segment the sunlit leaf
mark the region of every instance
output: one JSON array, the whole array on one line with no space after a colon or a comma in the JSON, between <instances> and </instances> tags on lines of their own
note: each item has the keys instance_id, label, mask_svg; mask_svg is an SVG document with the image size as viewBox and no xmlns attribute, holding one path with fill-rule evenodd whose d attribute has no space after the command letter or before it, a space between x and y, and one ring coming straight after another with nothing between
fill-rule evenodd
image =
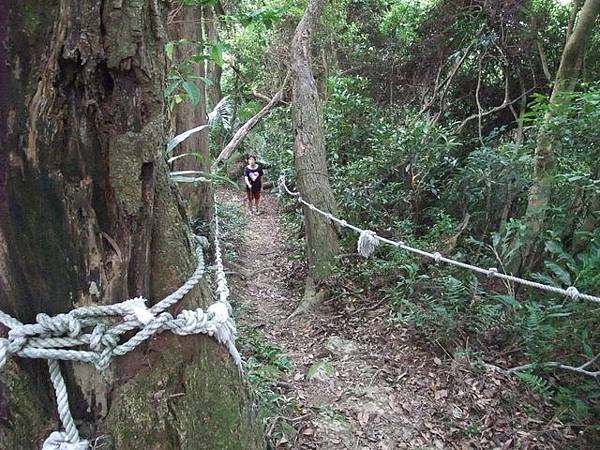
<instances>
[{"instance_id":1,"label":"sunlit leaf","mask_svg":"<svg viewBox=\"0 0 600 450\"><path fill-rule=\"evenodd\" d=\"M179 144L184 141L192 135L209 127L210 125L206 124L191 129L187 131L176 136L168 142L166 150L167 154L168 154Z\"/></svg>"},{"instance_id":2,"label":"sunlit leaf","mask_svg":"<svg viewBox=\"0 0 600 450\"><path fill-rule=\"evenodd\" d=\"M182 86L190 98L191 101L194 106L198 105L200 101L200 92L198 88L193 82L189 81L185 81Z\"/></svg>"}]
</instances>

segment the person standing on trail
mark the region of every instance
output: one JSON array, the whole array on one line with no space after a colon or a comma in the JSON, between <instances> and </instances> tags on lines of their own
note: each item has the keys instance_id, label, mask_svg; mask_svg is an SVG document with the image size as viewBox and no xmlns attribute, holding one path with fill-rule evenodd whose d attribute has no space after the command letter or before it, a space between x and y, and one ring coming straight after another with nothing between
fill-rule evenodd
<instances>
[{"instance_id":1,"label":"person standing on trail","mask_svg":"<svg viewBox=\"0 0 600 450\"><path fill-rule=\"evenodd\" d=\"M247 158L248 165L244 168L244 178L246 185L246 189L249 206L249 212L257 215L260 214L259 209L260 194L262 189L262 183L263 171L262 167L258 164L254 155L249 155ZM255 205L253 210L253 200Z\"/></svg>"}]
</instances>

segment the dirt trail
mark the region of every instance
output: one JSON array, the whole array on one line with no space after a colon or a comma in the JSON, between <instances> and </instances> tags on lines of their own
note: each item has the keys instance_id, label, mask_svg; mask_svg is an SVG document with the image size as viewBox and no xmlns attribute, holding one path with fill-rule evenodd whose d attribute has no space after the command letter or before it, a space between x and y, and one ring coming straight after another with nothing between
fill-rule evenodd
<instances>
[{"instance_id":1,"label":"dirt trail","mask_svg":"<svg viewBox=\"0 0 600 450\"><path fill-rule=\"evenodd\" d=\"M392 314L386 302L366 299L347 299L327 302L316 314L286 320L300 301L300 291L292 287L294 265L289 260L288 232L282 223L276 199L265 193L261 216L250 216L236 264L244 266L248 279L231 278L233 289L244 293L245 301L250 304L249 312L238 319L253 327L260 327L268 340L284 348L294 367L280 387L284 394L295 399L298 406L296 417L282 418L295 428L276 444L280 449L382 449L572 449L583 448L558 420L544 415L544 408L539 398L531 393L524 394L522 385L501 375L474 371L467 360L455 360L438 348L431 348L408 330L391 324ZM242 194L227 191L219 193L220 201L242 202Z\"/></svg>"}]
</instances>

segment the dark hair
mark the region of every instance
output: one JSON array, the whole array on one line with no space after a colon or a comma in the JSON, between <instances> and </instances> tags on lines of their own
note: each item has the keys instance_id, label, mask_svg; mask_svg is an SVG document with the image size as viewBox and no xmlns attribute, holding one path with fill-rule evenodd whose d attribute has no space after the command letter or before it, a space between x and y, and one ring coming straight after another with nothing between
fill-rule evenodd
<instances>
[{"instance_id":1,"label":"dark hair","mask_svg":"<svg viewBox=\"0 0 600 450\"><path fill-rule=\"evenodd\" d=\"M257 158L255 155L251 154L249 154L248 156L247 154L246 161L249 161L250 158L254 158L256 162Z\"/></svg>"}]
</instances>

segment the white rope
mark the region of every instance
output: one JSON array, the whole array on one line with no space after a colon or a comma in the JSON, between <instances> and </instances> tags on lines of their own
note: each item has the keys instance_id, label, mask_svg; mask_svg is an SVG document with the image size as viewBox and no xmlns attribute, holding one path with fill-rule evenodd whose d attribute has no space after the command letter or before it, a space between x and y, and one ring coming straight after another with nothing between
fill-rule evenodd
<instances>
[{"instance_id":1,"label":"white rope","mask_svg":"<svg viewBox=\"0 0 600 450\"><path fill-rule=\"evenodd\" d=\"M79 434L70 411L66 386L57 360L48 360L50 376L55 392L59 416L65 429L65 432L54 432L43 442L42 450L84 450L88 448L90 442L80 439Z\"/></svg>"},{"instance_id":2,"label":"white rope","mask_svg":"<svg viewBox=\"0 0 600 450\"><path fill-rule=\"evenodd\" d=\"M209 247L206 238L197 238L197 266L195 272L182 286L150 308L146 306L146 299L140 297L109 305L84 306L52 317L42 313L36 316L36 323L24 324L0 310L0 322L9 328L8 338L0 338L0 369L5 365L9 354L27 358L48 360L50 376L55 392L58 412L65 431L52 433L43 444L42 450L83 450L88 448L90 442L81 439L70 411L66 386L59 365L59 360L87 362L95 365L98 370L106 369L114 357L126 354L154 335L164 331L170 331L177 335L206 334L213 337L228 349L237 367L242 371L242 360L235 346L236 329L228 299L229 293L223 267L219 242L218 218L215 205L215 233L214 238L217 288L216 292L218 299L206 309L184 310L175 317L165 311L181 300L202 278L206 270L203 249ZM139 330L128 339L121 342L122 335L135 329Z\"/></svg>"},{"instance_id":3,"label":"white rope","mask_svg":"<svg viewBox=\"0 0 600 450\"><path fill-rule=\"evenodd\" d=\"M380 236L368 230L364 230L335 217L330 213L324 211L302 199L300 193L290 191L285 182L285 177L281 176L279 180L279 185L287 194L296 198L298 202L317 212L332 221L361 234L359 241L358 250L361 255L371 249L374 250L372 244L372 240L376 240L419 255L433 259L437 263L441 262L492 277L509 281L526 286L565 296L573 300L578 300L580 299L600 303L600 297L579 292L575 286L571 286L565 289L552 286L517 277L499 272L497 268L484 269L476 266L458 261L445 257L439 252L432 253L408 246L403 241L393 241Z\"/></svg>"},{"instance_id":4,"label":"white rope","mask_svg":"<svg viewBox=\"0 0 600 450\"><path fill-rule=\"evenodd\" d=\"M215 259L215 277L217 286L215 292L218 300L210 308L214 307L215 316L219 317L223 325L216 331L215 336L218 341L227 346L231 355L241 373L242 371L242 359L234 344L235 343L236 329L232 314L232 309L228 300L230 293L227 282L222 259L222 254L219 239L220 233L217 202L213 198L214 208L214 237Z\"/></svg>"}]
</instances>

